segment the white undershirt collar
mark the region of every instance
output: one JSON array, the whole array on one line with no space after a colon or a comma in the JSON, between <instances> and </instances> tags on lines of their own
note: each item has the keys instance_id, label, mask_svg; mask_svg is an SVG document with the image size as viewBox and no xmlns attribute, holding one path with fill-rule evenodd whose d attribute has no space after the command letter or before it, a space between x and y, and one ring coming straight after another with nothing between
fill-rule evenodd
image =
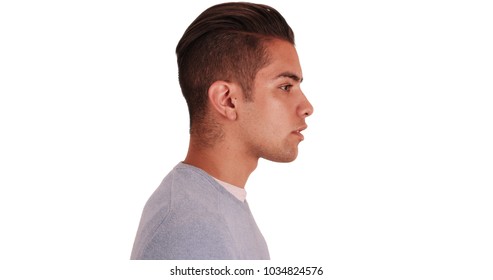
<instances>
[{"instance_id":1,"label":"white undershirt collar","mask_svg":"<svg viewBox=\"0 0 493 280\"><path fill-rule=\"evenodd\" d=\"M246 198L246 190L243 188L241 188L220 180L213 177L217 182L221 185L229 192L235 197L242 202L245 202Z\"/></svg>"}]
</instances>

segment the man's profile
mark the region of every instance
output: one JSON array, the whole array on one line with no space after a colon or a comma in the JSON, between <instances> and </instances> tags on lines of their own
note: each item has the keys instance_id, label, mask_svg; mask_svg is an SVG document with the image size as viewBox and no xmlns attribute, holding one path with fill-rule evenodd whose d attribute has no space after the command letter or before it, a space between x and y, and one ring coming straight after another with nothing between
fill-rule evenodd
<instances>
[{"instance_id":1,"label":"man's profile","mask_svg":"<svg viewBox=\"0 0 493 280\"><path fill-rule=\"evenodd\" d=\"M245 186L249 176L255 169L260 158L278 162L290 162L297 158L299 144L303 139L301 132L307 127L305 119L312 114L313 108L301 90L302 71L294 44L294 33L280 13L270 6L248 3L225 3L211 7L198 16L186 30L176 48L180 85L188 106L190 118L190 139L188 152L184 161L177 164L164 179L145 205L131 255L133 259L269 259L269 252L265 240L257 226L246 201Z\"/></svg>"}]
</instances>

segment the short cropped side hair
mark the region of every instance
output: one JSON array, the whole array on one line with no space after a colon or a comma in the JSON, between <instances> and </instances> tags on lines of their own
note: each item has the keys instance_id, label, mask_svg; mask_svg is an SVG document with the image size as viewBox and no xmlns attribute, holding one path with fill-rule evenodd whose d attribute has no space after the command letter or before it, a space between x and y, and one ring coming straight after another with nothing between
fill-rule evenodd
<instances>
[{"instance_id":1,"label":"short cropped side hair","mask_svg":"<svg viewBox=\"0 0 493 280\"><path fill-rule=\"evenodd\" d=\"M190 126L195 121L201 121L205 115L207 104L207 93L210 86L216 81L221 80L240 83L247 100L252 100L251 87L258 71L267 64L269 60L266 49L266 42L274 38L284 40L294 44L294 33L281 14L273 8L266 5L241 2L233 2L212 6L206 10L195 19L187 29L178 44L176 50L179 74L179 82L188 106L190 117Z\"/></svg>"}]
</instances>

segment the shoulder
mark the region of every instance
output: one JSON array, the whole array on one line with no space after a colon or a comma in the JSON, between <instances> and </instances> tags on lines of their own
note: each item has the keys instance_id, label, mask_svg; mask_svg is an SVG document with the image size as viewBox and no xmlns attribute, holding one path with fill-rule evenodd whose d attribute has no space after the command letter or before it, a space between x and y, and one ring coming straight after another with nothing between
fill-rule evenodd
<instances>
[{"instance_id":1,"label":"shoulder","mask_svg":"<svg viewBox=\"0 0 493 280\"><path fill-rule=\"evenodd\" d=\"M147 202L145 207L144 212L150 212L155 215L158 211L161 217L165 214L169 214L169 212L183 210L192 211L202 207L209 207L212 205L216 205L219 198L220 187L215 180L202 170L186 164L180 163L168 173L159 186L151 196Z\"/></svg>"},{"instance_id":2,"label":"shoulder","mask_svg":"<svg viewBox=\"0 0 493 280\"><path fill-rule=\"evenodd\" d=\"M218 200L217 186L215 186L213 179L204 172L191 166L180 163L168 173L159 186L149 198L144 208L141 221L148 224L148 227L156 228L169 218L175 216L179 216L182 220L186 220L191 222L201 216L205 212L210 212L217 208Z\"/></svg>"},{"instance_id":3,"label":"shoulder","mask_svg":"<svg viewBox=\"0 0 493 280\"><path fill-rule=\"evenodd\" d=\"M221 190L217 183L204 172L190 166L178 164L165 178L147 202L142 216L138 234L140 254L137 258L144 259L225 259L231 258L231 247L232 239L221 212L218 208Z\"/></svg>"}]
</instances>

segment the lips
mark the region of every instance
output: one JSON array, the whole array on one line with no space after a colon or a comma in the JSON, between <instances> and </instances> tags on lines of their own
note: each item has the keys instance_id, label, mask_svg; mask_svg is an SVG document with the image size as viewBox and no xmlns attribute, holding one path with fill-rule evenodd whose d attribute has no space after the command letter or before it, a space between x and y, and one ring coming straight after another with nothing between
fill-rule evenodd
<instances>
[{"instance_id":1,"label":"lips","mask_svg":"<svg viewBox=\"0 0 493 280\"><path fill-rule=\"evenodd\" d=\"M294 131L299 133L304 130L307 129L307 125L305 125L300 127L296 130Z\"/></svg>"},{"instance_id":2,"label":"lips","mask_svg":"<svg viewBox=\"0 0 493 280\"><path fill-rule=\"evenodd\" d=\"M300 127L291 133L298 135L301 139L302 140L304 140L304 137L302 133L301 135L301 131L305 130L307 127L307 125L303 125L305 126Z\"/></svg>"}]
</instances>

